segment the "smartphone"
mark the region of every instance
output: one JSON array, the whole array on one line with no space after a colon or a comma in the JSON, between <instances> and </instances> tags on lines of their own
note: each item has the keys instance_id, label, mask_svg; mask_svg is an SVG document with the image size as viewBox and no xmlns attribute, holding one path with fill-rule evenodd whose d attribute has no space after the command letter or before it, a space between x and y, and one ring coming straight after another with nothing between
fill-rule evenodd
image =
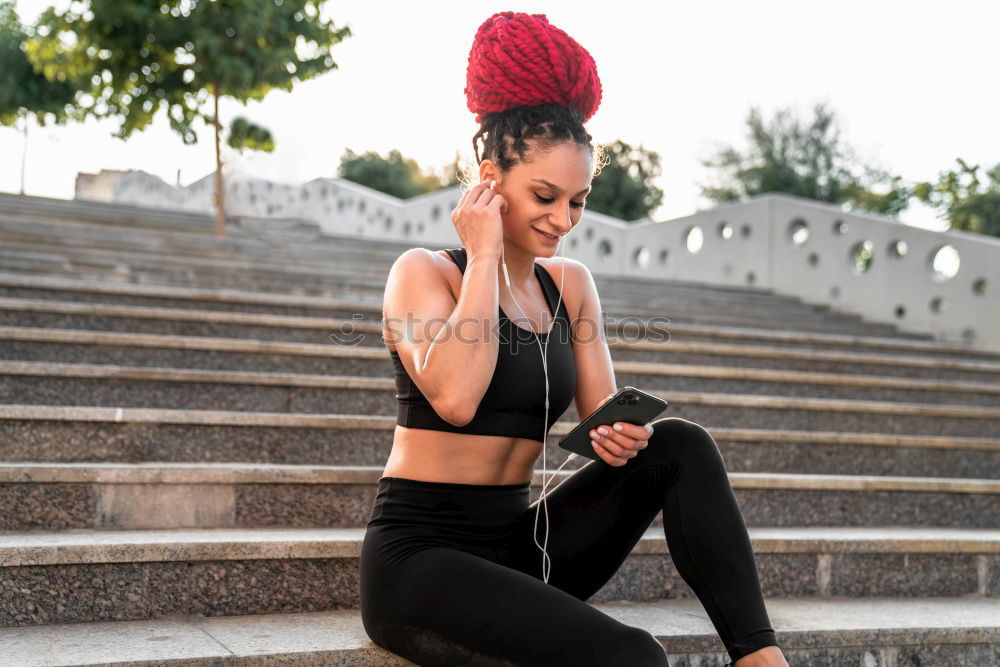
<instances>
[{"instance_id":1,"label":"smartphone","mask_svg":"<svg viewBox=\"0 0 1000 667\"><path fill-rule=\"evenodd\" d=\"M590 415L583 420L558 442L559 447L591 459L603 461L593 448L589 432L600 425L612 425L617 422L624 422L639 425L644 425L650 422L667 408L669 402L631 386L625 386Z\"/></svg>"}]
</instances>

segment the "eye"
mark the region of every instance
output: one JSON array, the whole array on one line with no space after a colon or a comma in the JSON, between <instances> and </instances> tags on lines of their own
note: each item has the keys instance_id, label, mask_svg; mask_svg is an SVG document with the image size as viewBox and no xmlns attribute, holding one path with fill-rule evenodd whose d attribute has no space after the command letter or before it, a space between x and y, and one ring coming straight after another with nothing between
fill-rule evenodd
<instances>
[{"instance_id":1,"label":"eye","mask_svg":"<svg viewBox=\"0 0 1000 667\"><path fill-rule=\"evenodd\" d=\"M536 193L534 193L536 198L540 203L545 204L551 204L554 200L550 198L544 198L540 196ZM570 203L572 207L578 208L582 208L585 206L585 202L577 202L571 201Z\"/></svg>"}]
</instances>

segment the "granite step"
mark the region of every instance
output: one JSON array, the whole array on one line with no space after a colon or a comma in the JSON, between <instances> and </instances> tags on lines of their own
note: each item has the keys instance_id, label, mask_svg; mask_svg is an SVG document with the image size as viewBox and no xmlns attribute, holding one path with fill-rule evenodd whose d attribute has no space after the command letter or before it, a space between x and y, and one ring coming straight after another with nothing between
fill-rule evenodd
<instances>
[{"instance_id":1,"label":"granite step","mask_svg":"<svg viewBox=\"0 0 1000 667\"><path fill-rule=\"evenodd\" d=\"M389 357L387 349L377 357L371 354L371 346L341 346L332 341L326 345L233 338L108 332L79 329L53 329L0 326L0 359L28 361L68 362L199 369L328 374L363 373L364 364L348 364L345 347L360 359L375 362ZM707 343L674 343L647 346L639 343L611 342L609 346L617 370L633 369L631 362L638 362L638 368L647 368L646 363L701 365L708 369L742 367L744 372L761 369L843 374L847 372L896 378L921 379L946 379L953 382L992 383L1000 390L1000 363L991 361L971 361L926 355L853 353L785 349L777 347ZM986 392L984 400L991 400L992 392Z\"/></svg>"},{"instance_id":2,"label":"granite step","mask_svg":"<svg viewBox=\"0 0 1000 667\"><path fill-rule=\"evenodd\" d=\"M387 377L343 376L113 366L94 364L62 364L43 362L0 361L0 401L5 403L182 409L193 405L223 410L278 412L327 413L334 405L338 412L390 416L396 413L394 380ZM748 394L719 391L658 390L656 377L619 375L620 387L631 383L671 402L663 417L680 417L692 421L730 427L846 431L875 431L901 434L990 436L1000 429L1000 408L952 402L932 402L821 397L772 394ZM575 423L581 419L574 402L558 417Z\"/></svg>"},{"instance_id":3,"label":"granite step","mask_svg":"<svg viewBox=\"0 0 1000 667\"><path fill-rule=\"evenodd\" d=\"M263 239L244 238L244 244L221 246L200 241L192 242L189 236L177 237L161 234L123 235L114 231L95 232L91 229L71 229L68 234L64 225L40 223L28 228L22 225L19 229L0 221L0 240L6 248L25 252L46 251L99 255L107 257L130 257L141 256L184 259L216 259L221 261L250 258L277 266L292 266L292 260L318 263L317 259L356 262L363 254L367 260L365 266L384 270L402 253L393 246L370 244L361 252L357 248L322 242L319 236L307 244L302 242L268 243ZM329 270L328 266L316 266L323 270Z\"/></svg>"},{"instance_id":4,"label":"granite step","mask_svg":"<svg viewBox=\"0 0 1000 667\"><path fill-rule=\"evenodd\" d=\"M821 333L897 335L896 330L858 320L828 314L771 312L764 309L752 309L741 313L736 307L720 308L715 312L685 303L653 308L638 307L631 303L619 306L613 303L605 311L610 321L622 321L634 329L637 317L663 323L667 321L705 325L750 326L762 329L779 330L789 329ZM218 280L203 280L194 274L179 272L168 274L133 274L105 266L83 277L89 280L100 279L108 281L133 281L143 283L170 284L188 288L216 288L250 290L277 295L296 294L335 297L346 291L368 290L362 296L370 301L384 293L384 280L371 284L352 278L328 284L308 282L294 276L281 283L242 278L235 273L227 272ZM69 278L73 275L42 268L32 261L21 267L20 272L42 276L59 275ZM18 268L0 265L0 269L10 270Z\"/></svg>"},{"instance_id":5,"label":"granite step","mask_svg":"<svg viewBox=\"0 0 1000 667\"><path fill-rule=\"evenodd\" d=\"M351 273L374 284L385 281L391 263L381 259L368 258L356 252L331 254L320 261L295 256L286 249L274 252L268 258L237 253L217 254L211 256L195 255L167 250L126 248L122 249L109 248L109 241L85 247L67 247L63 244L46 239L28 243L12 238L0 232L0 239L3 249L0 253L0 265L20 259L33 259L45 263L55 263L71 270L93 266L118 266L138 274L148 269L165 273L194 271L209 276L233 272L256 278L273 278L279 281L293 277L316 282L333 278L347 278Z\"/></svg>"},{"instance_id":6,"label":"granite step","mask_svg":"<svg viewBox=\"0 0 1000 667\"><path fill-rule=\"evenodd\" d=\"M3 582L0 626L146 619L171 614L221 615L306 612L358 608L358 563L364 528L268 528L238 529L78 530L0 533L0 569ZM1000 530L894 527L749 527L764 596L924 597L940 595L995 599L1000 597ZM692 591L676 572L660 527L649 527L620 568L589 601L627 600L634 602L694 597Z\"/></svg>"},{"instance_id":7,"label":"granite step","mask_svg":"<svg viewBox=\"0 0 1000 667\"><path fill-rule=\"evenodd\" d=\"M237 402L241 409L275 410L270 394L257 403L248 386L336 387L335 381L328 384L316 382L331 375L391 379L393 370L389 352L344 345L326 347L328 354L322 361L328 370L323 375L315 367L299 373L258 370L251 357L236 371L188 367L178 355L162 359L165 365L153 366L146 357L140 366L103 363L65 363L18 358L17 350L1 337L4 329L0 326L0 378L0 401L43 404L64 403L63 397L70 396L74 405L125 405L151 407L184 407L187 393L209 391L215 408L234 407ZM618 386L630 385L666 393L741 393L748 396L772 396L887 401L1000 408L1000 383L936 378L888 377L862 373L805 371L629 361L613 361ZM144 350L133 349L132 357L142 357Z\"/></svg>"},{"instance_id":8,"label":"granite step","mask_svg":"<svg viewBox=\"0 0 1000 667\"><path fill-rule=\"evenodd\" d=\"M0 460L44 462L190 462L227 463L238 461L258 463L383 466L390 451L397 418L367 414L318 414L19 405L0 405ZM712 419L699 422L713 434L731 472L764 472L968 477L996 479L1000 468L1000 440L986 437L903 435L870 431L842 431L735 428L716 426ZM551 428L546 455L554 462L563 461L566 455L556 442L577 424L561 419ZM584 463L580 459L569 462L564 470L574 470Z\"/></svg>"},{"instance_id":9,"label":"granite step","mask_svg":"<svg viewBox=\"0 0 1000 667\"><path fill-rule=\"evenodd\" d=\"M203 616L194 614L176 614L143 621L113 621L0 628L0 638L10 659L19 666L122 664L152 666L175 661L194 667L225 664L260 665L274 664L388 666L416 664L374 644L366 633L358 610L336 610L317 612ZM1000 664L1000 607L992 599L946 596L911 598L872 597L868 598L837 597L821 598L800 596L766 598L768 615L782 651L791 667L836 667L843 664L876 667L914 667ZM671 665L721 665L730 659L702 605L696 598L644 602L588 603L619 622L648 631L662 643Z\"/></svg>"},{"instance_id":10,"label":"granite step","mask_svg":"<svg viewBox=\"0 0 1000 667\"><path fill-rule=\"evenodd\" d=\"M34 298L53 298L67 300L94 299L90 292L142 299L161 299L162 303L148 302L144 305L171 305L175 303L210 302L214 307L242 303L265 306L268 312L278 312L289 304L281 296L270 293L256 293L244 290L219 290L179 287L164 285L142 285L60 278L56 276L26 276L15 273L0 272L0 290L23 289L32 293L24 295ZM682 304L695 302L706 303L716 300L730 307L735 304L750 305L756 308L778 305L856 322L863 321L858 315L835 312L827 306L804 303L794 297L776 294L763 290L735 289L730 292L716 286L700 286L670 281L654 281L644 291L638 288L644 281L623 284L614 278L598 274L593 276L604 299L611 295L630 296L632 307L647 307L651 300L668 298ZM292 303L322 311L325 306L323 299L316 297L300 298L293 298ZM916 337L927 339L928 335L897 331L893 334L906 338ZM383 288L366 295L380 301L384 292Z\"/></svg>"},{"instance_id":11,"label":"granite step","mask_svg":"<svg viewBox=\"0 0 1000 667\"><path fill-rule=\"evenodd\" d=\"M837 313L805 310L800 306L783 306L771 303L765 306L721 305L713 309L693 302L676 299L658 306L650 302L637 304L634 295L626 299L605 299L602 303L605 311L618 319L630 321L637 317L659 321L697 321L759 326L773 329L777 321L787 328L817 331L892 336L909 339L927 339L925 334L901 334L892 326L864 322L860 317ZM24 298L94 302L113 302L117 304L149 305L165 307L196 307L251 312L273 312L277 314L301 314L324 315L324 310L291 307L284 303L273 306L251 308L237 303L185 301L136 295L122 295L112 299L103 297L101 292L75 292L68 290L45 290L29 287L0 287L0 296ZM363 300L381 310L381 302L384 292L384 280L374 289L366 289L362 286L345 284L334 287L303 288L304 283L298 279L281 294L329 293L336 297L352 296L356 300ZM137 283L126 282L133 279L148 283L153 280L144 276L119 275L109 269L102 273L103 280L86 280L86 284L113 286L123 291ZM68 274L47 270L37 274L40 279L65 280L54 276ZM208 288L187 287L176 289L211 292ZM279 301L280 294L260 292L253 295L268 295ZM237 292L246 291L230 287L220 291ZM140 288L153 287L147 284L139 284Z\"/></svg>"},{"instance_id":12,"label":"granite step","mask_svg":"<svg viewBox=\"0 0 1000 667\"><path fill-rule=\"evenodd\" d=\"M365 525L384 466L294 465L239 463L78 463L0 462L0 503L9 510L0 517L0 531L98 529L321 527L356 527ZM1000 526L1000 479L728 472L747 526L935 526L985 528ZM536 501L546 479L550 492L573 473L552 469L544 477L539 471L532 477L531 498ZM652 524L662 526L662 511Z\"/></svg>"},{"instance_id":13,"label":"granite step","mask_svg":"<svg viewBox=\"0 0 1000 667\"><path fill-rule=\"evenodd\" d=\"M332 340L353 345L383 348L381 307L368 302L341 302L343 309L328 317L297 316L242 312L222 312L193 308L172 308L0 297L0 325L51 328L69 328L123 332L243 338L297 342L328 343ZM627 343L646 346L647 351L667 350L676 342L691 343L698 342L770 344L783 347L787 350L893 353L927 354L955 359L996 361L1000 355L994 350L979 346L875 336L783 331L713 325L673 323L666 326L654 320L640 334L636 318L616 320L609 317L605 328L609 344ZM335 331L339 337L330 338Z\"/></svg>"}]
</instances>

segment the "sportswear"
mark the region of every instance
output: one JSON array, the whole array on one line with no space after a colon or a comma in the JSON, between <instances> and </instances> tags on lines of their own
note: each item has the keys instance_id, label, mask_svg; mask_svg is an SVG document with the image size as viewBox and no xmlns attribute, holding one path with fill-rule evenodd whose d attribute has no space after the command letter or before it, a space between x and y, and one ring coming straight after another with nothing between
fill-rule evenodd
<instances>
[{"instance_id":1,"label":"sportswear","mask_svg":"<svg viewBox=\"0 0 1000 667\"><path fill-rule=\"evenodd\" d=\"M497 325L489 331L499 339L498 357L493 376L472 420L464 426L451 425L437 413L407 372L397 352L390 349L395 375L397 410L397 424L408 427L471 434L508 436L542 441L543 422L545 418L545 378L538 341L544 346L549 338L546 354L549 384L549 418L545 428L546 434L571 403L576 391L576 371L568 312L563 301L554 317L551 332L538 334L514 324L499 307ZM558 288L546 269L535 262L534 271L549 307L550 313L554 313L559 297ZM464 275L467 264L467 253L464 246L445 250Z\"/></svg>"}]
</instances>

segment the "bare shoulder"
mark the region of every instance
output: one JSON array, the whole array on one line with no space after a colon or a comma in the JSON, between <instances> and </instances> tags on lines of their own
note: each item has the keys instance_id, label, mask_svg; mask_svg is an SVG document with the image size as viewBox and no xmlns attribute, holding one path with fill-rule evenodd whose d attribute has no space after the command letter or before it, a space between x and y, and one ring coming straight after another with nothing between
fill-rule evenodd
<instances>
[{"instance_id":1,"label":"bare shoulder","mask_svg":"<svg viewBox=\"0 0 1000 667\"><path fill-rule=\"evenodd\" d=\"M583 263L575 259L567 257L554 257L552 258L537 258L536 261L548 272L557 288L562 284L561 294L572 320L578 319L586 296L593 281L588 267Z\"/></svg>"}]
</instances>

